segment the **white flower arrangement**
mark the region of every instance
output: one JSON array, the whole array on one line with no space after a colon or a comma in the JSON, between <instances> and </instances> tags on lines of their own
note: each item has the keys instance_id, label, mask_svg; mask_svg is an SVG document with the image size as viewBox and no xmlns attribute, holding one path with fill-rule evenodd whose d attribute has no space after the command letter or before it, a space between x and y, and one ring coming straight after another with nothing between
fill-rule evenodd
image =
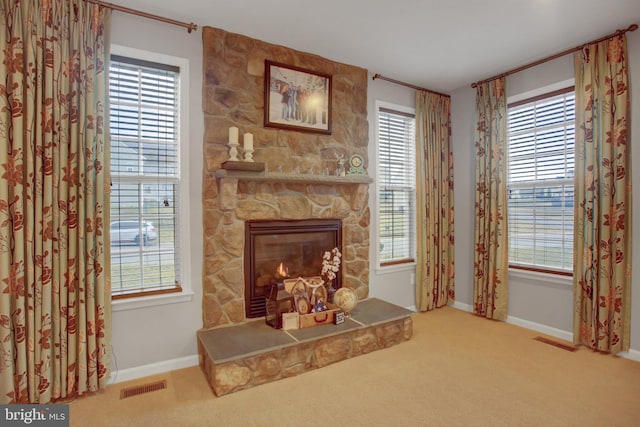
<instances>
[{"instance_id":1,"label":"white flower arrangement","mask_svg":"<svg viewBox=\"0 0 640 427\"><path fill-rule=\"evenodd\" d=\"M326 251L323 256L321 276L328 282L332 281L336 278L336 274L339 270L341 262L342 255L337 247L330 252Z\"/></svg>"}]
</instances>

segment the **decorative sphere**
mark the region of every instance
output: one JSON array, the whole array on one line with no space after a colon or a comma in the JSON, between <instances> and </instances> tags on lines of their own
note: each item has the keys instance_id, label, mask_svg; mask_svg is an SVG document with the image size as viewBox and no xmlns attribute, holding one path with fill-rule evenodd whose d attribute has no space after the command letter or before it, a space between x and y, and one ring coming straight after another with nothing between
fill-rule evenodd
<instances>
[{"instance_id":1,"label":"decorative sphere","mask_svg":"<svg viewBox=\"0 0 640 427\"><path fill-rule=\"evenodd\" d=\"M342 310L347 313L351 311L356 305L358 301L357 293L353 289L349 288L342 287L335 292L333 300L334 304Z\"/></svg>"}]
</instances>

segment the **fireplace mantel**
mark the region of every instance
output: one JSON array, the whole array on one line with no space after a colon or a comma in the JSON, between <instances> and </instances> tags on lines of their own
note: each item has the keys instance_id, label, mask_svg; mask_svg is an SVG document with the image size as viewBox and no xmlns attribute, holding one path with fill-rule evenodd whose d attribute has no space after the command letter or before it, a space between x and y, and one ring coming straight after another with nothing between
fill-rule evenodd
<instances>
[{"instance_id":1,"label":"fireplace mantel","mask_svg":"<svg viewBox=\"0 0 640 427\"><path fill-rule=\"evenodd\" d=\"M368 176L355 175L339 176L308 174L296 174L244 171L220 169L215 171L216 178L220 181L229 178L233 178L238 180L251 181L271 182L292 183L317 184L338 185L369 184L374 181Z\"/></svg>"},{"instance_id":2,"label":"fireplace mantel","mask_svg":"<svg viewBox=\"0 0 640 427\"><path fill-rule=\"evenodd\" d=\"M359 187L353 194L350 206L354 209L361 209L364 205L369 184L374 180L368 176L353 175L341 176L335 176L308 174L295 174L246 171L219 169L215 171L215 176L218 183L220 196L220 209L226 210L235 208L236 204L238 182L243 181L269 183L296 184L327 185L355 185Z\"/></svg>"}]
</instances>

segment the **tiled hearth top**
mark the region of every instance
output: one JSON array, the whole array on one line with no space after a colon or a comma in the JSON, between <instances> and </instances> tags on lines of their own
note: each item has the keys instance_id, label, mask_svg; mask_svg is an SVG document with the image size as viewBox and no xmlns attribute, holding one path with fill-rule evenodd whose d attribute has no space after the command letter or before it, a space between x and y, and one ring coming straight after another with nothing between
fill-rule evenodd
<instances>
[{"instance_id":1,"label":"tiled hearth top","mask_svg":"<svg viewBox=\"0 0 640 427\"><path fill-rule=\"evenodd\" d=\"M295 330L284 331L270 327L265 323L264 318L247 322L243 324L198 331L198 336L204 348L214 363L218 364L305 342L316 340L353 330L408 317L413 313L412 311L376 298L370 298L359 302L347 320L339 325L330 324Z\"/></svg>"},{"instance_id":2,"label":"tiled hearth top","mask_svg":"<svg viewBox=\"0 0 640 427\"><path fill-rule=\"evenodd\" d=\"M358 304L351 314L352 318L366 326L371 326L407 317L415 312L404 308L376 298L369 298L358 303Z\"/></svg>"}]
</instances>

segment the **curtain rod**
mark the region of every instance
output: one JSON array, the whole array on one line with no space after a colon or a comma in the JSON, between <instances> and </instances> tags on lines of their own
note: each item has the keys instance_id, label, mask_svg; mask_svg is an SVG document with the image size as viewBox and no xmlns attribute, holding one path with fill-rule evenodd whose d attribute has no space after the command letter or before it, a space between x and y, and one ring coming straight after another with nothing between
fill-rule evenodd
<instances>
[{"instance_id":1,"label":"curtain rod","mask_svg":"<svg viewBox=\"0 0 640 427\"><path fill-rule=\"evenodd\" d=\"M637 24L632 24L627 29L617 30L616 32L573 48L555 54L550 56L513 69L492 77L471 84L472 89L476 87L480 84L495 80L524 70L541 64L561 57L571 53L573 53L582 49L586 46L604 41L623 34L629 31L634 31L639 28Z\"/></svg>"},{"instance_id":2,"label":"curtain rod","mask_svg":"<svg viewBox=\"0 0 640 427\"><path fill-rule=\"evenodd\" d=\"M408 87L416 90L428 92L449 98L450 98L450 95L442 93L421 87L393 79L383 76L380 74L374 74L371 80L379 79L389 81L389 82Z\"/></svg>"},{"instance_id":3,"label":"curtain rod","mask_svg":"<svg viewBox=\"0 0 640 427\"><path fill-rule=\"evenodd\" d=\"M197 25L193 23L187 23L171 19L129 8L117 5L110 3L97 0L85 0L86 2L91 3L108 8L119 11L155 20L162 22L171 24L183 27L187 29L188 33L190 33L194 30L197 30Z\"/></svg>"}]
</instances>

